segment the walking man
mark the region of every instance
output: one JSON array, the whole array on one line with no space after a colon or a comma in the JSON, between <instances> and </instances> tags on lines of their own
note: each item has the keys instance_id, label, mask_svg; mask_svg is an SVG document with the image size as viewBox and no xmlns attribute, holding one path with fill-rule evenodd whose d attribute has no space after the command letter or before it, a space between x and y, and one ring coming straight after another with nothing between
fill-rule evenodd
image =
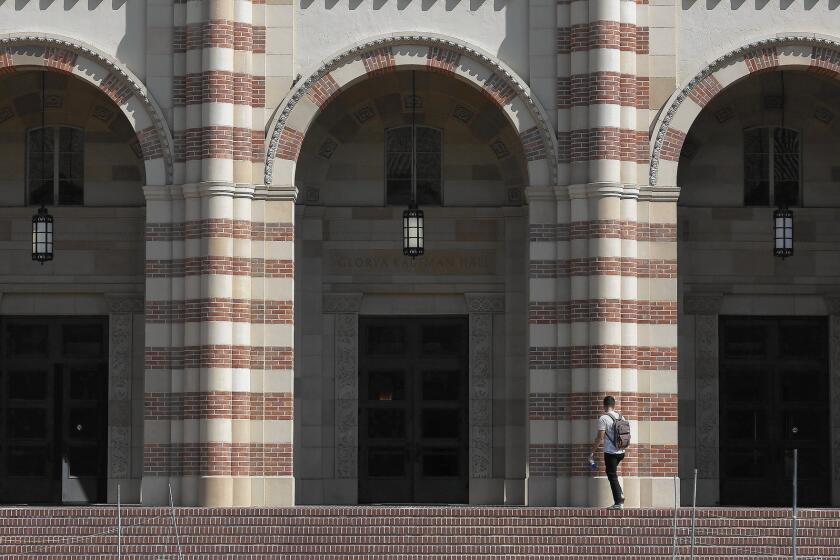
<instances>
[{"instance_id":1,"label":"walking man","mask_svg":"<svg viewBox=\"0 0 840 560\"><path fill-rule=\"evenodd\" d=\"M595 453L602 444L604 449L604 461L607 477L610 484L614 502L610 509L622 509L624 502L624 494L618 479L617 467L625 455L625 449L629 444L630 440L629 423L621 414L615 411L615 399L611 396L606 396L603 401L604 414L600 416L597 422L597 431L589 461L594 464Z\"/></svg>"}]
</instances>

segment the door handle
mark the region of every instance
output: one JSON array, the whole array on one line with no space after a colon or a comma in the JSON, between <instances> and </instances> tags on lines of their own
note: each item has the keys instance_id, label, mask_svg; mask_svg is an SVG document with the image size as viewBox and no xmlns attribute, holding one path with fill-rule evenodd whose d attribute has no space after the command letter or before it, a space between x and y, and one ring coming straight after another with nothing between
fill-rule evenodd
<instances>
[{"instance_id":1,"label":"door handle","mask_svg":"<svg viewBox=\"0 0 840 560\"><path fill-rule=\"evenodd\" d=\"M791 431L794 436L798 434L799 430L798 426L793 426L791 430Z\"/></svg>"}]
</instances>

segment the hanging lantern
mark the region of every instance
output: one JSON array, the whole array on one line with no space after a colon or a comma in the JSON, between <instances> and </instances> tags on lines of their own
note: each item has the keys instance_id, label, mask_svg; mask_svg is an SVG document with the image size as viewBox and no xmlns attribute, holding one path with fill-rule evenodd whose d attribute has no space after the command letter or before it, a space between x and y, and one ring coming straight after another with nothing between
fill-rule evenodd
<instances>
[{"instance_id":1,"label":"hanging lantern","mask_svg":"<svg viewBox=\"0 0 840 560\"><path fill-rule=\"evenodd\" d=\"M403 211L403 255L413 257L424 255L424 216L423 211L417 208L412 207Z\"/></svg>"},{"instance_id":2,"label":"hanging lantern","mask_svg":"<svg viewBox=\"0 0 840 560\"><path fill-rule=\"evenodd\" d=\"M792 211L786 208L779 208L774 213L774 236L775 240L774 251L774 255L778 257L785 258L793 255L793 215Z\"/></svg>"},{"instance_id":3,"label":"hanging lantern","mask_svg":"<svg viewBox=\"0 0 840 560\"><path fill-rule=\"evenodd\" d=\"M49 214L46 208L43 205L32 218L32 259L41 263L53 260L53 216Z\"/></svg>"}]
</instances>

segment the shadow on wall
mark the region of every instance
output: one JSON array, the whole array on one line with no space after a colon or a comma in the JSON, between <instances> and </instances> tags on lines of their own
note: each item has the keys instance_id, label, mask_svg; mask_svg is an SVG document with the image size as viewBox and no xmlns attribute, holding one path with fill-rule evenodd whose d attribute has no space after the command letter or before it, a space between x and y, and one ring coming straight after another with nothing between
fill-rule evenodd
<instances>
[{"instance_id":1,"label":"shadow on wall","mask_svg":"<svg viewBox=\"0 0 840 560\"><path fill-rule=\"evenodd\" d=\"M705 0L706 8L711 10L721 5L728 5L731 9L736 10L746 4L747 0L717 0ZM828 9L834 10L840 7L840 0L803 0L803 5L805 10L812 10L820 4L826 1ZM770 5L771 0L752 0L756 10L762 10ZM779 9L786 10L793 6L799 0L779 0ZM691 8L700 0L682 0L682 9L686 10ZM775 4L769 7L775 7Z\"/></svg>"},{"instance_id":2,"label":"shadow on wall","mask_svg":"<svg viewBox=\"0 0 840 560\"><path fill-rule=\"evenodd\" d=\"M22 10L30 4L37 2L39 9L47 9L57 2L62 1L65 10L69 10L75 8L82 0L14 0L15 10ZM92 10L98 8L101 4L108 0L86 0L88 8ZM110 0L112 9L119 9L129 1L127 0ZM4 5L12 0L0 0L0 6Z\"/></svg>"},{"instance_id":3,"label":"shadow on wall","mask_svg":"<svg viewBox=\"0 0 840 560\"><path fill-rule=\"evenodd\" d=\"M358 9L369 2L374 10L380 10L390 3L396 6L398 10L405 10L413 3L420 3L422 11L427 11L439 4L444 3L446 11L452 11L460 5L468 2L470 11L479 10L487 4L492 3L494 11L499 11L503 10L510 0L348 0L350 10ZM331 9L345 0L300 0L301 9L306 9L317 3L323 2L326 9ZM1 4L5 0L0 0Z\"/></svg>"}]
</instances>

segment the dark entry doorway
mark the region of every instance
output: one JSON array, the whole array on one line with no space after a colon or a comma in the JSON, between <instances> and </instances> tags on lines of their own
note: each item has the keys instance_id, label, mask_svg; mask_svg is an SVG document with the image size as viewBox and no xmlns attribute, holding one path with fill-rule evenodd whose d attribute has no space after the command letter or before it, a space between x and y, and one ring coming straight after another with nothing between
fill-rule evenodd
<instances>
[{"instance_id":1,"label":"dark entry doorway","mask_svg":"<svg viewBox=\"0 0 840 560\"><path fill-rule=\"evenodd\" d=\"M792 496L793 449L798 449L798 503L803 506L828 506L830 502L830 457L828 383L828 325L825 317L720 317L720 397L721 501L722 505L791 506Z\"/></svg>"},{"instance_id":2,"label":"dark entry doorway","mask_svg":"<svg viewBox=\"0 0 840 560\"><path fill-rule=\"evenodd\" d=\"M106 499L107 415L108 326L106 318L0 318L0 503L73 503L102 502Z\"/></svg>"},{"instance_id":3,"label":"dark entry doorway","mask_svg":"<svg viewBox=\"0 0 840 560\"><path fill-rule=\"evenodd\" d=\"M466 317L380 318L360 318L359 395L359 503L468 503L468 321Z\"/></svg>"}]
</instances>

